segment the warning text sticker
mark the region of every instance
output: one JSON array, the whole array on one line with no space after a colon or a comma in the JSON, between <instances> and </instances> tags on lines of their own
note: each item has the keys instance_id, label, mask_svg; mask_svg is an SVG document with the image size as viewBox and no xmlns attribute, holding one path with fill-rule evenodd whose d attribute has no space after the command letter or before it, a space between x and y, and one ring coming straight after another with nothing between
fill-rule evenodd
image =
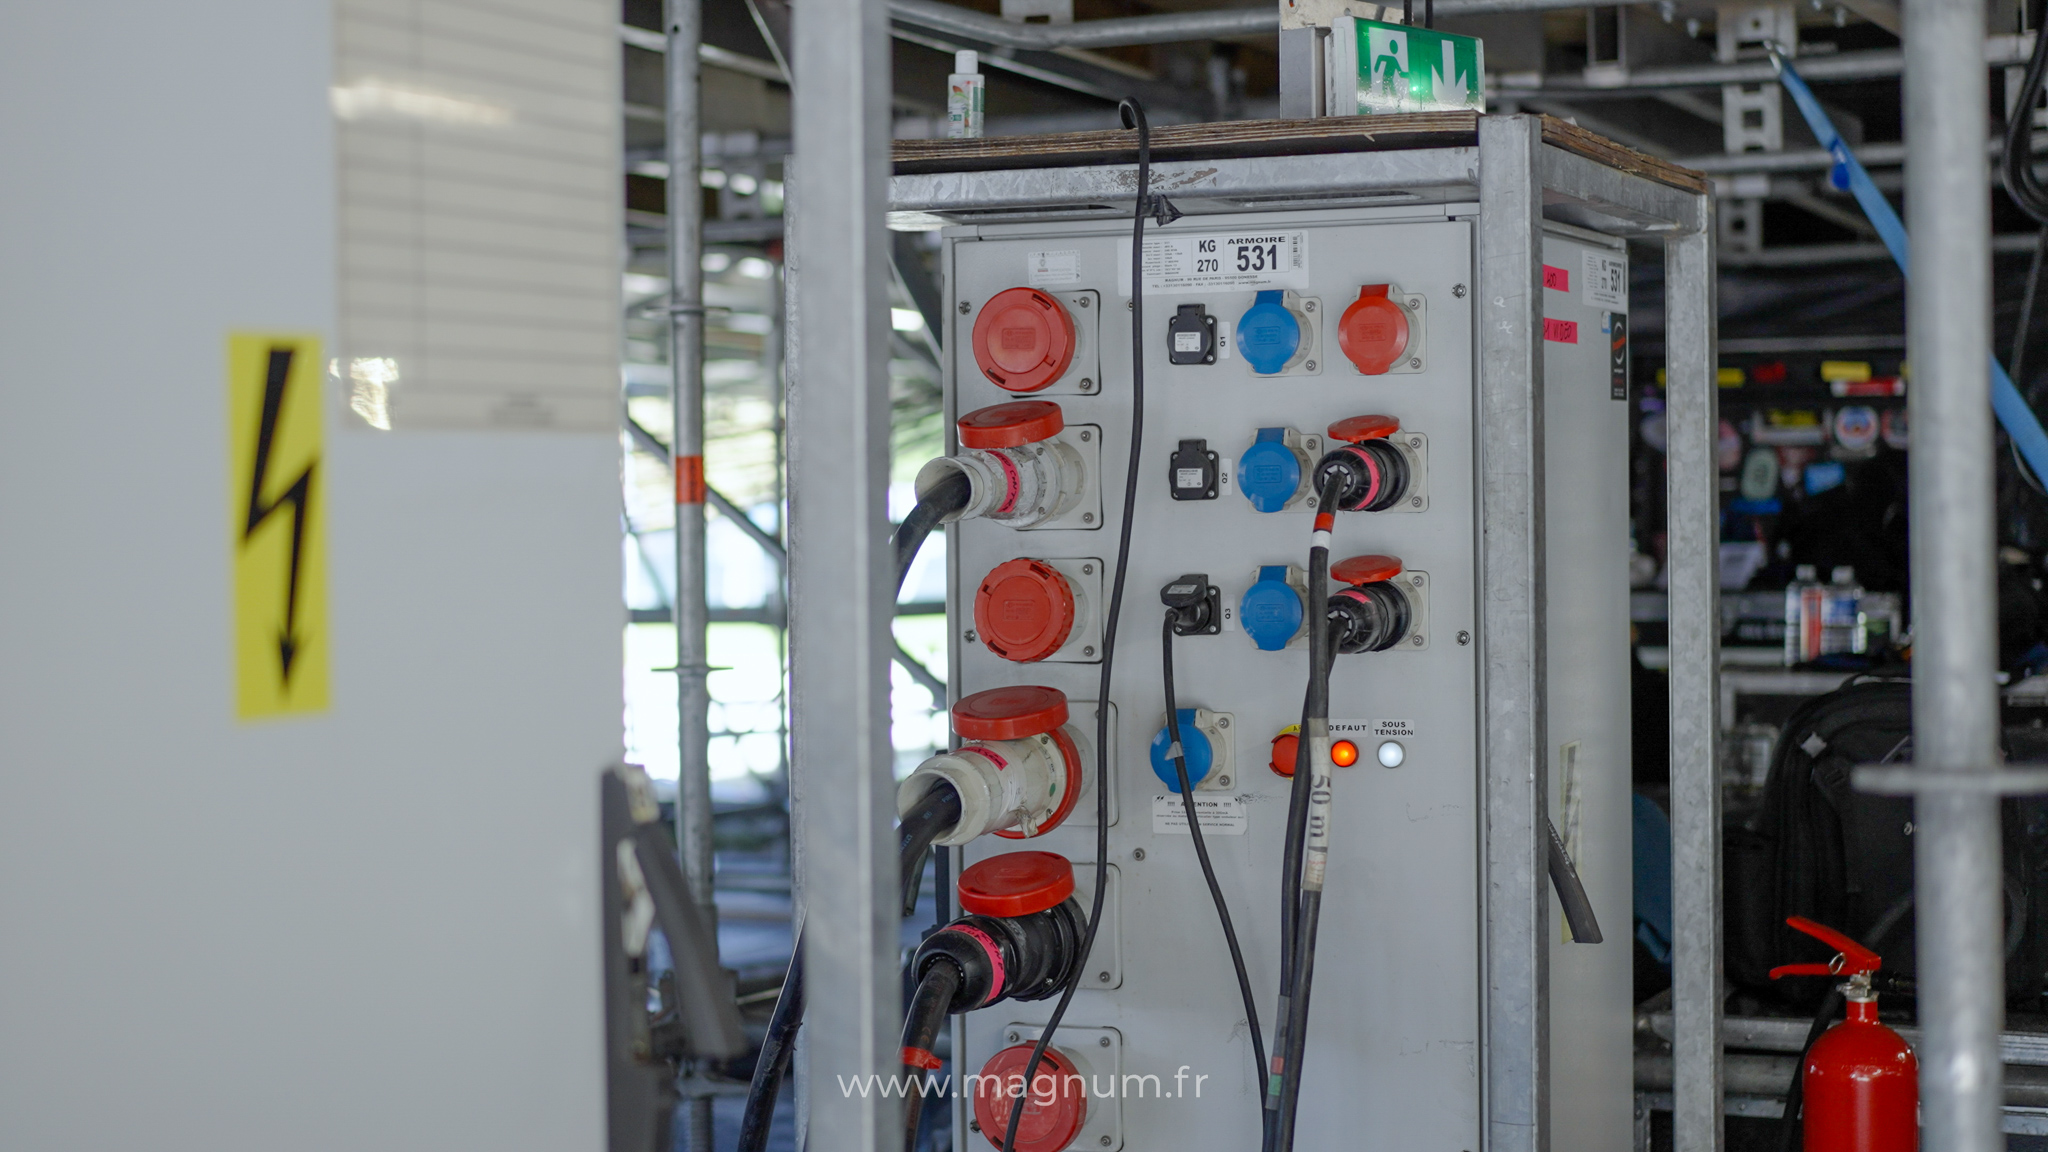
<instances>
[{"instance_id":1,"label":"warning text sticker","mask_svg":"<svg viewBox=\"0 0 2048 1152\"><path fill-rule=\"evenodd\" d=\"M1201 828L1205 835L1244 835L1249 824L1246 806L1242 797L1226 794L1207 794L1196 791L1194 799ZM1152 807L1152 829L1155 834L1175 833L1186 834L1189 830L1184 801L1180 795L1154 795Z\"/></svg>"}]
</instances>

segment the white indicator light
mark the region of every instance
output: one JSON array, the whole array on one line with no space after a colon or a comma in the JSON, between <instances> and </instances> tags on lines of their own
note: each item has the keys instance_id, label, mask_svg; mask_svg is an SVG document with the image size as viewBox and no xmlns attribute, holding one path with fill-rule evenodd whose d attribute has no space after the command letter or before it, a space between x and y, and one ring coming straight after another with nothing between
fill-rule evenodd
<instances>
[{"instance_id":1,"label":"white indicator light","mask_svg":"<svg viewBox=\"0 0 2048 1152\"><path fill-rule=\"evenodd\" d=\"M1399 767L1404 762L1405 752L1403 745L1395 741L1385 741L1378 746L1377 753L1378 760L1382 766L1390 769Z\"/></svg>"}]
</instances>

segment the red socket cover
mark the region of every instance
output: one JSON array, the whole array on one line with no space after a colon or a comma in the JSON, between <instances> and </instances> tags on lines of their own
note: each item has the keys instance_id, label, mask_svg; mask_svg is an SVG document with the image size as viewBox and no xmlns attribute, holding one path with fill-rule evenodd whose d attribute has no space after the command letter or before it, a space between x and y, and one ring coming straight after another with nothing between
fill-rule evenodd
<instances>
[{"instance_id":1,"label":"red socket cover","mask_svg":"<svg viewBox=\"0 0 2048 1152\"><path fill-rule=\"evenodd\" d=\"M1403 572L1402 561L1397 557L1382 555L1362 555L1341 561L1331 566L1329 575L1349 585L1358 586L1390 580Z\"/></svg>"},{"instance_id":2,"label":"red socket cover","mask_svg":"<svg viewBox=\"0 0 2048 1152\"><path fill-rule=\"evenodd\" d=\"M993 917L1018 917L1054 908L1073 894L1075 887L1072 865L1065 857L1046 851L1022 851L993 856L963 870L956 885L961 909L966 912Z\"/></svg>"},{"instance_id":3,"label":"red socket cover","mask_svg":"<svg viewBox=\"0 0 2048 1152\"><path fill-rule=\"evenodd\" d=\"M952 707L953 728L961 737L970 740L1016 740L1055 731L1068 722L1069 714L1066 697L1059 690L1048 687L1027 685L988 689L963 698Z\"/></svg>"},{"instance_id":4,"label":"red socket cover","mask_svg":"<svg viewBox=\"0 0 2048 1152\"><path fill-rule=\"evenodd\" d=\"M1015 1152L1059 1152L1074 1140L1087 1121L1087 1087L1073 1063L1056 1048L1048 1047L1025 1097L1014 1144ZM975 1117L983 1137L999 1149L1006 1132L1012 1108L1017 1102L1010 1089L1020 1084L1035 1044L1026 1042L1002 1049L984 1065L974 1098Z\"/></svg>"},{"instance_id":5,"label":"red socket cover","mask_svg":"<svg viewBox=\"0 0 2048 1152\"><path fill-rule=\"evenodd\" d=\"M1327 432L1330 438L1347 443L1360 443L1374 439L1384 439L1399 431L1400 426L1398 418L1376 414L1366 414L1345 419L1329 426Z\"/></svg>"},{"instance_id":6,"label":"red socket cover","mask_svg":"<svg viewBox=\"0 0 2048 1152\"><path fill-rule=\"evenodd\" d=\"M1018 662L1037 662L1053 654L1066 643L1076 620L1076 597L1064 574L1040 560L1022 558L1008 561L991 570L978 589L974 609L975 628L982 643L999 657Z\"/></svg>"},{"instance_id":7,"label":"red socket cover","mask_svg":"<svg viewBox=\"0 0 2048 1152\"><path fill-rule=\"evenodd\" d=\"M1357 299L1344 311L1338 326L1339 345L1343 352L1362 374L1371 375L1383 374L1406 354L1410 336L1410 325L1407 310L1388 297L1389 284L1364 285Z\"/></svg>"},{"instance_id":8,"label":"red socket cover","mask_svg":"<svg viewBox=\"0 0 2048 1152\"><path fill-rule=\"evenodd\" d=\"M973 328L972 344L976 361L988 379L1004 389L1014 392L1037 392L1058 380L1069 368L1077 342L1074 323L1063 303L1036 288L1014 287L998 293L983 306Z\"/></svg>"},{"instance_id":9,"label":"red socket cover","mask_svg":"<svg viewBox=\"0 0 2048 1152\"><path fill-rule=\"evenodd\" d=\"M982 408L960 417L957 424L961 446L975 449L997 449L1018 447L1048 439L1060 433L1064 427L1062 411L1057 404L1049 401L1016 401Z\"/></svg>"}]
</instances>

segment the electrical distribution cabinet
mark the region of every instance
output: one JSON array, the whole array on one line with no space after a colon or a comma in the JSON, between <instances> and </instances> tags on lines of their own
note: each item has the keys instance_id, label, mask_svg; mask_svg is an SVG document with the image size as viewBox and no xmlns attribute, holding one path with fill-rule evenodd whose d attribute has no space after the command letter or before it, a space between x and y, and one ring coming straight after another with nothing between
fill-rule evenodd
<instances>
[{"instance_id":1,"label":"electrical distribution cabinet","mask_svg":"<svg viewBox=\"0 0 2048 1152\"><path fill-rule=\"evenodd\" d=\"M1525 279L1501 277L1473 148L1290 160L1307 174L1290 194L1288 164L1225 161L1153 174L1187 215L1144 231L1144 420L1136 491L1124 492L1133 407L1131 232L1127 165L895 181L894 205L942 221L947 420L1025 398L1059 404L1069 443L1090 442L1093 488L1077 508L1030 528L970 518L949 527L952 698L1034 684L1062 691L1091 738L1122 507L1135 502L1113 676L1109 779L1092 778L1065 823L1033 838L982 837L961 848L962 866L1020 849L1054 851L1073 861L1083 908L1096 867L1111 870L1104 924L1054 1045L1089 1082L1087 1122L1033 1125L1026 1151L1256 1147L1264 1086L1229 957L1165 761L1161 587L1196 572L1221 590L1220 628L1173 641L1177 701L1207 844L1240 938L1266 1041L1272 1042L1280 952L1281 859L1291 781L1274 769L1276 741L1300 721L1309 663L1300 592L1315 518L1311 468L1353 417L1388 416L1412 481L1393 507L1336 514L1330 562L1377 555L1413 608L1404 637L1385 651L1336 656L1330 687L1331 734L1358 747L1357 764L1334 769L1329 850L1296 1147L1465 1152L1518 1145L1539 1124L1553 1147L1619 1152L1632 1144L1627 248L1649 214L1586 195L1522 217ZM1532 860L1500 861L1499 843L1547 822L1566 842L1605 934L1603 943L1573 942ZM1056 1002L1003 1003L954 1018L952 1065L957 1078L1036 1038ZM1540 292L1541 341L1513 368L1512 341L1483 330L1488 283ZM1520 680L1502 673L1487 621L1535 619ZM1487 421L1517 389L1536 400L1520 443ZM1519 722L1540 735L1542 763L1503 764L1502 734ZM956 1152L993 1147L965 1098L955 1100ZM1094 787L1113 794L1107 860L1096 860ZM1539 462L1526 474L1489 469L1489 444ZM1529 506L1522 538L1487 517L1516 498ZM1498 1038L1534 1017L1535 1056ZM1510 585L1489 565L1531 573ZM1386 193L1398 180L1428 193Z\"/></svg>"},{"instance_id":2,"label":"electrical distribution cabinet","mask_svg":"<svg viewBox=\"0 0 2048 1152\"><path fill-rule=\"evenodd\" d=\"M1332 732L1362 747L1361 763L1336 773L1333 837L1299 1131L1300 1147L1470 1149L1479 1136L1479 879L1476 562L1471 206L1195 216L1146 232L1155 267L1145 294L1146 421L1114 682L1111 859L1118 894L1064 1028L1119 1035L1121 1083L1089 1108L1121 1114L1111 1148L1251 1147L1257 1143L1261 1090L1235 979L1176 795L1151 769L1150 747L1164 725L1158 590L1185 572L1205 572L1224 594L1221 632L1176 641L1178 706L1217 713L1214 764L1199 792L1210 853L1239 930L1268 1036L1279 954L1281 852L1290 781L1271 768L1273 741L1299 720L1307 671L1306 622L1239 618L1263 571L1306 564L1314 500L1308 473L1255 480L1262 429L1279 429L1317 450L1329 424L1366 413L1392 416L1425 472L1414 507L1339 514L1331 558L1391 554L1428 597L1406 640L1388 651L1339 657L1331 681ZM1550 595L1571 621L1552 646L1553 815L1613 932L1605 944L1559 948L1552 1004L1558 1090L1610 1081L1604 1121L1571 1147L1617 1147L1629 1134L1629 894L1626 390L1612 392L1610 317L1625 316L1623 251L1555 235L1546 243L1550 449ZM978 519L955 524L949 553L956 693L1039 683L1086 702L1098 696L1100 647L1028 662L1000 656L977 630L974 606L991 572L1021 558L1076 570L1102 612L1103 566L1115 563L1132 408L1128 221L951 229L943 251L954 322L949 335L948 418L1026 396L1059 402L1067 424L1100 438L1102 515L1090 523L1024 531ZM1070 362L1071 390L1009 391L980 368L972 325L1001 292L1034 286L1068 306L1094 357ZM1338 345L1340 314L1374 284L1402 300L1411 322L1402 371L1365 376ZM955 1067L969 1073L1045 1021L1049 1002L999 1005L967 1016ZM1004 850L1043 849L1095 864L1092 792L1059 829L1031 839L984 838L965 848L964 864ZM1292 364L1264 374L1238 343L1277 300L1302 318ZM1190 439L1217 455L1214 499L1175 499L1172 457ZM1190 304L1214 319L1215 362L1176 364L1170 323ZM1294 502L1267 513L1253 503L1259 484L1285 483ZM962 1152L986 1143L963 1123Z\"/></svg>"}]
</instances>

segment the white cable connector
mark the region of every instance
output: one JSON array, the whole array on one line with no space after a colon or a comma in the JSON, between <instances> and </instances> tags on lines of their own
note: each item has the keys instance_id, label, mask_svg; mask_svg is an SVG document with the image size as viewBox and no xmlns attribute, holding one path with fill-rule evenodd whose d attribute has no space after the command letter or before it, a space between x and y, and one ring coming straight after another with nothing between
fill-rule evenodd
<instances>
[{"instance_id":1,"label":"white cable connector","mask_svg":"<svg viewBox=\"0 0 2048 1152\"><path fill-rule=\"evenodd\" d=\"M931 460L919 470L914 487L920 499L951 475L962 474L969 478L971 493L967 506L945 520L984 518L1015 528L1031 528L1065 516L1078 506L1086 490L1088 475L1082 454L1061 436L1016 447L992 449L964 449L956 455Z\"/></svg>"},{"instance_id":2,"label":"white cable connector","mask_svg":"<svg viewBox=\"0 0 2048 1152\"><path fill-rule=\"evenodd\" d=\"M899 816L913 811L941 780L961 797L961 817L953 828L933 841L936 845L959 846L991 832L1031 837L1056 828L1072 810L1085 782L1086 745L1080 731L1070 724L1053 732L1012 740L971 742L956 750L931 756L898 785Z\"/></svg>"}]
</instances>

